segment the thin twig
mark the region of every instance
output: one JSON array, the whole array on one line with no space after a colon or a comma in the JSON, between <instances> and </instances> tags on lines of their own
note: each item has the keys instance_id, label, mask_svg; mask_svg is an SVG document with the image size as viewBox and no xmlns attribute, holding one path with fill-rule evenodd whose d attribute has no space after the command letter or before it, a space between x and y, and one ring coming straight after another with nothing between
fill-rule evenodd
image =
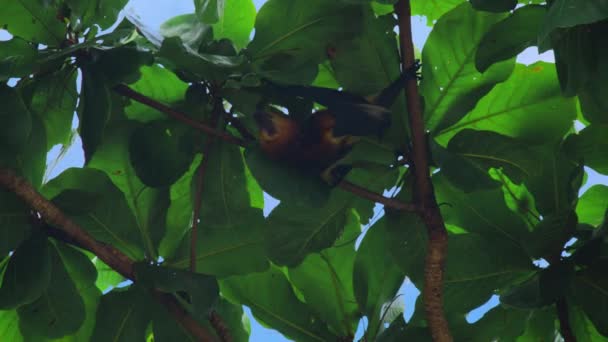
<instances>
[{"instance_id":1,"label":"thin twig","mask_svg":"<svg viewBox=\"0 0 608 342\"><path fill-rule=\"evenodd\" d=\"M561 296L561 298L557 300L555 304L558 318L560 326L560 333L564 339L565 342L575 342L577 341L575 336L570 325L569 315L568 310L568 306L565 298Z\"/></svg>"},{"instance_id":2,"label":"thin twig","mask_svg":"<svg viewBox=\"0 0 608 342\"><path fill-rule=\"evenodd\" d=\"M113 88L119 94L134 100L150 107L158 110L165 114L166 114L178 121L209 135L214 136L226 142L244 147L246 146L246 142L241 139L224 132L219 131L200 122L188 116L142 94L121 83Z\"/></svg>"},{"instance_id":3,"label":"thin twig","mask_svg":"<svg viewBox=\"0 0 608 342\"><path fill-rule=\"evenodd\" d=\"M425 263L425 280L423 290L424 303L427 321L434 341L453 341L443 308L443 288L444 268L447 251L447 231L434 195L433 185L430 178L427 141L422 112L422 108L416 79L414 78L407 83L405 89L412 147L411 154L411 160L414 174L413 201L422 207L422 217L427 228L428 238L427 253ZM393 6L398 18L402 70L406 70L415 63L414 50L412 41L410 0L400 0Z\"/></svg>"},{"instance_id":4,"label":"thin twig","mask_svg":"<svg viewBox=\"0 0 608 342\"><path fill-rule=\"evenodd\" d=\"M110 267L128 279L135 280L134 261L119 250L110 245L97 241L87 232L63 213L58 207L38 193L25 179L17 175L11 170L4 168L0 168L0 185L15 194L31 208L39 213L47 224L61 231L65 236L64 241L73 241L78 246L91 252ZM214 337L195 320L176 300L173 296L153 289L152 294L163 304L179 323L193 336L199 341L215 341Z\"/></svg>"}]
</instances>

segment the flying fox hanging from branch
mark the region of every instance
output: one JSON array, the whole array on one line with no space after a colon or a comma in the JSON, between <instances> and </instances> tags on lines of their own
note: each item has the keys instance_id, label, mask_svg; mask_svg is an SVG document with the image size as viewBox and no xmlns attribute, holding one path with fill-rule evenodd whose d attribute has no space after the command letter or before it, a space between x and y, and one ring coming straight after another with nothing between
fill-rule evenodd
<instances>
[{"instance_id":1,"label":"flying fox hanging from branch","mask_svg":"<svg viewBox=\"0 0 608 342\"><path fill-rule=\"evenodd\" d=\"M281 96L294 97L311 100L322 105L326 108L316 111L302 120L298 120L274 107L261 104L253 115L259 129L259 142L261 149L269 158L318 174L331 184L338 183L348 170L343 168L334 168L335 164L348 153L360 136L381 136L390 125L390 108L407 82L419 77L418 70L421 64L417 60L414 65L403 72L397 79L375 96L365 97L352 93L323 87L271 84L272 91Z\"/></svg>"}]
</instances>

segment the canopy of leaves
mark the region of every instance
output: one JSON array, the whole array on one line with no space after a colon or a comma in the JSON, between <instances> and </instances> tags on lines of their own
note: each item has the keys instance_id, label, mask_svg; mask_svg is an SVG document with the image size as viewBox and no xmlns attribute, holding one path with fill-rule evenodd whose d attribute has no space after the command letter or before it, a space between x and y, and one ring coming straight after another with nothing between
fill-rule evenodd
<instances>
[{"instance_id":1,"label":"canopy of leaves","mask_svg":"<svg viewBox=\"0 0 608 342\"><path fill-rule=\"evenodd\" d=\"M97 241L114 247L137 262L131 284L90 253L72 245L10 191L0 190L0 339L10 341L176 341L194 340L150 294L153 288L175 298L202 327L212 330L208 313L217 313L235 341L248 340L250 328L242 307L247 305L257 321L296 341L352 341L363 317L367 341L430 341L422 304L416 306L413 318L406 324L398 291L406 278L422 290L427 239L424 223L414 214L386 208L386 214L371 201L327 184L318 175L263 155L257 144L254 114L267 101L298 119L322 107L307 98L274 95L267 84L315 85L352 92L360 96L374 95L400 75L400 55L391 0L267 0L257 12L252 0L194 0L195 12L174 17L157 29L159 40L137 21L118 20L127 0L7 1L0 10L0 33L9 37L0 43L0 167L13 169ZM422 69L419 90L423 105L435 195L449 233L443 304L455 341L548 341L568 330L580 341L608 340L608 186L601 183L581 192L586 168L608 175L608 1L599 0L514 1L412 0L412 14L424 16L432 30L421 51ZM405 97L400 95L390 110L391 125L383 135L363 138L338 164L351 168L345 180L405 203L413 200L408 114ZM71 147L84 155L85 163L48 180L56 161L47 153L58 146L65 151ZM553 51L556 62L519 63L515 57L530 46ZM496 294L501 303L472 324L462 318ZM228 134L235 139L220 139L200 125Z\"/></svg>"}]
</instances>

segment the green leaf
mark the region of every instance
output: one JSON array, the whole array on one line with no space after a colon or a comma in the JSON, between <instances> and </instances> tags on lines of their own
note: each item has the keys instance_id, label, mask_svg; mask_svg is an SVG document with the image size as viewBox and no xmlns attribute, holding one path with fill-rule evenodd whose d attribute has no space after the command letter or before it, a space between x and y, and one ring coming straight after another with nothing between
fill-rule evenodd
<instances>
[{"instance_id":1,"label":"green leaf","mask_svg":"<svg viewBox=\"0 0 608 342\"><path fill-rule=\"evenodd\" d=\"M191 306L191 310L195 313L203 315L215 304L219 297L219 287L216 279L210 276L161 266L155 266L145 263L137 263L135 266L135 272L138 284L151 289L157 289L164 292L171 293L179 293L180 296L187 295L186 300Z\"/></svg>"},{"instance_id":2,"label":"green leaf","mask_svg":"<svg viewBox=\"0 0 608 342\"><path fill-rule=\"evenodd\" d=\"M183 100L185 93L189 85L182 81L172 72L156 64L151 66L144 65L140 69L141 76L137 82L129 85L130 88L156 101L166 104L171 105ZM167 118L165 114L136 101L133 101L125 108L126 116L130 119L142 122L147 122Z\"/></svg>"},{"instance_id":3,"label":"green leaf","mask_svg":"<svg viewBox=\"0 0 608 342\"><path fill-rule=\"evenodd\" d=\"M474 59L477 48L485 33L497 22L506 15L475 11L469 3L463 3L441 17L434 27L422 51L422 71L423 79L420 84L420 90L425 102L425 118L427 130L435 131L450 125L457 121L469 112L480 98L491 90L496 84L505 80L511 74L513 67L513 61L509 60L495 64L482 74L477 71Z\"/></svg>"},{"instance_id":4,"label":"green leaf","mask_svg":"<svg viewBox=\"0 0 608 342\"><path fill-rule=\"evenodd\" d=\"M421 342L432 341L431 335L429 329L425 327L418 327L406 324L404 320L400 317L392 322L389 327L380 334L376 340L378 342L408 341L416 341Z\"/></svg>"},{"instance_id":5,"label":"green leaf","mask_svg":"<svg viewBox=\"0 0 608 342\"><path fill-rule=\"evenodd\" d=\"M117 341L115 342L142 341L146 340L146 329L149 323L151 311L148 303L151 299L144 295L139 288L132 287L125 291L121 291L115 290L106 295L102 296L97 313L97 320L91 341L96 342Z\"/></svg>"},{"instance_id":6,"label":"green leaf","mask_svg":"<svg viewBox=\"0 0 608 342\"><path fill-rule=\"evenodd\" d=\"M254 63L265 76L274 78L287 77L283 73L297 70L304 73L298 77L292 77L291 82L311 82L316 72L316 65L326 58L326 49L330 43L350 38L361 32L361 8L336 1L310 0L299 0L291 1L271 0L264 3L257 16L255 26L255 35L247 50L252 56ZM312 74L311 67L315 68Z\"/></svg>"},{"instance_id":7,"label":"green leaf","mask_svg":"<svg viewBox=\"0 0 608 342\"><path fill-rule=\"evenodd\" d=\"M517 342L546 341L552 341L555 337L555 325L556 315L554 307L549 307L544 309L532 311L526 322L526 327L524 333L517 340Z\"/></svg>"},{"instance_id":8,"label":"green leaf","mask_svg":"<svg viewBox=\"0 0 608 342\"><path fill-rule=\"evenodd\" d=\"M552 31L558 28L568 28L580 25L588 24L608 18L608 1L602 0L555 0L551 5L548 12L541 31L539 34L539 42L543 42L549 35Z\"/></svg>"},{"instance_id":9,"label":"green leaf","mask_svg":"<svg viewBox=\"0 0 608 342\"><path fill-rule=\"evenodd\" d=\"M238 147L224 142L218 142L213 144L208 156L203 158L209 158L205 175L202 186L202 205L200 209L200 220L205 226L221 227L232 229L238 229L240 225L253 223L249 220L255 220L261 218L261 211L251 207L250 195L247 189L244 160ZM192 197L196 192L197 182L193 176L192 189Z\"/></svg>"},{"instance_id":10,"label":"green leaf","mask_svg":"<svg viewBox=\"0 0 608 342\"><path fill-rule=\"evenodd\" d=\"M573 211L567 211L563 213L546 215L542 219L537 225L533 227L533 231L529 235L527 239L523 240L524 247L532 258L542 258L562 250L564 243L572 237L572 232L577 223L576 216Z\"/></svg>"},{"instance_id":11,"label":"green leaf","mask_svg":"<svg viewBox=\"0 0 608 342\"><path fill-rule=\"evenodd\" d=\"M111 49L90 49L91 58L94 62L87 66L102 77L107 86L112 86L122 82L128 83L132 83L136 81L140 78L140 67L144 65L152 65L154 58L152 54L148 51L143 51L137 47L134 43L115 47Z\"/></svg>"},{"instance_id":12,"label":"green leaf","mask_svg":"<svg viewBox=\"0 0 608 342\"><path fill-rule=\"evenodd\" d=\"M344 89L358 94L367 95L377 94L399 77L400 72L398 47L395 43L396 37L394 31L395 21L393 17L387 16L377 18L368 9L364 14L365 31L351 40L339 41L335 46L330 59L335 78ZM392 107L391 125L384 138L397 146L401 146L408 127L405 113L406 113L405 101L403 96L399 96Z\"/></svg>"},{"instance_id":13,"label":"green leaf","mask_svg":"<svg viewBox=\"0 0 608 342\"><path fill-rule=\"evenodd\" d=\"M437 159L442 172L451 183L468 192L476 190L485 189L499 186L499 182L491 178L489 172L490 168L501 169L513 182L520 183L527 177L534 172L534 168L537 167L537 161L527 145L509 137L487 131L477 131L466 129L456 134L449 142L447 151L442 151L440 146L436 146L433 154Z\"/></svg>"},{"instance_id":14,"label":"green leaf","mask_svg":"<svg viewBox=\"0 0 608 342\"><path fill-rule=\"evenodd\" d=\"M76 78L77 74L76 70L69 68L64 68L55 73L36 79L34 81L26 83L22 91L27 104L30 111L42 118L47 136L46 146L50 148L57 144L68 144L72 134L72 122L78 96L76 89Z\"/></svg>"},{"instance_id":15,"label":"green leaf","mask_svg":"<svg viewBox=\"0 0 608 342\"><path fill-rule=\"evenodd\" d=\"M457 132L466 128L478 130L489 130L527 142L536 144L553 142L561 138L571 128L576 117L576 108L574 99L562 97L553 65L542 62L538 62L529 66L517 65L514 72L509 79L498 85L478 102L475 108L454 125L439 132L437 136L439 141L445 142Z\"/></svg>"},{"instance_id":16,"label":"green leaf","mask_svg":"<svg viewBox=\"0 0 608 342\"><path fill-rule=\"evenodd\" d=\"M505 12L513 10L517 4L517 0L470 0L471 5L477 10L481 11L498 12Z\"/></svg>"},{"instance_id":17,"label":"green leaf","mask_svg":"<svg viewBox=\"0 0 608 342\"><path fill-rule=\"evenodd\" d=\"M0 288L0 308L4 309L13 309L25 304L31 303L38 299L46 291L51 279L51 275L52 265L48 242L46 237L40 234L35 234L21 244L13 253L3 273L2 284Z\"/></svg>"},{"instance_id":18,"label":"green leaf","mask_svg":"<svg viewBox=\"0 0 608 342\"><path fill-rule=\"evenodd\" d=\"M22 1L13 1L3 4L3 9L0 13L0 27L9 31L12 35L37 43L41 43L50 46L58 46L63 40L66 30L65 24L61 20L57 18L58 8L55 2L41 2L37 0L24 0Z\"/></svg>"},{"instance_id":19,"label":"green leaf","mask_svg":"<svg viewBox=\"0 0 608 342\"><path fill-rule=\"evenodd\" d=\"M31 113L28 109L19 93L14 89L0 82L0 101L3 105L0 109L0 121L4 123L0 127L0 145L4 149L9 149L16 152L20 150L27 142L32 132L32 123L33 119Z\"/></svg>"},{"instance_id":20,"label":"green leaf","mask_svg":"<svg viewBox=\"0 0 608 342\"><path fill-rule=\"evenodd\" d=\"M125 6L129 0L66 0L66 4L70 7L71 13L71 21L74 23L78 23L84 28L90 27L94 25L99 25L102 30L108 29L117 19L120 12Z\"/></svg>"},{"instance_id":21,"label":"green leaf","mask_svg":"<svg viewBox=\"0 0 608 342\"><path fill-rule=\"evenodd\" d=\"M22 342L24 341L20 332L18 328L19 319L16 310L0 310L0 336L10 341L17 342Z\"/></svg>"},{"instance_id":22,"label":"green leaf","mask_svg":"<svg viewBox=\"0 0 608 342\"><path fill-rule=\"evenodd\" d=\"M390 241L385 218L382 218L374 224L366 234L357 252L355 259L353 278L354 294L360 308L367 317L369 323L366 333L367 339L374 340L381 328L382 321L387 309L394 300L398 290L404 281L405 275L394 262L388 248Z\"/></svg>"},{"instance_id":23,"label":"green leaf","mask_svg":"<svg viewBox=\"0 0 608 342\"><path fill-rule=\"evenodd\" d=\"M256 220L253 215L248 222L233 227L217 226L219 227L201 225L201 230L198 235L197 244L197 272L224 277L233 275L264 271L268 268L269 264L264 246L263 229L263 224L261 212ZM176 253L176 257L168 261L169 265L180 268L187 268L190 262L190 235L186 235Z\"/></svg>"},{"instance_id":24,"label":"green leaf","mask_svg":"<svg viewBox=\"0 0 608 342\"><path fill-rule=\"evenodd\" d=\"M568 301L568 311L570 322L572 326L573 331L578 341L583 342L592 342L605 340L606 336L602 336L598 331L585 313L579 306L573 305L573 302Z\"/></svg>"},{"instance_id":25,"label":"green leaf","mask_svg":"<svg viewBox=\"0 0 608 342\"><path fill-rule=\"evenodd\" d=\"M509 284L518 281L531 274L534 269L530 260L523 249L508 240L497 238L483 237L477 234L458 234L449 236L448 252L444 288L444 305L447 312L458 312L465 313L483 304L496 290Z\"/></svg>"},{"instance_id":26,"label":"green leaf","mask_svg":"<svg viewBox=\"0 0 608 342\"><path fill-rule=\"evenodd\" d=\"M0 189L0 202L2 205L0 208L0 255L7 256L12 251L16 249L21 243L29 237L31 233L30 208L26 205L12 193Z\"/></svg>"},{"instance_id":27,"label":"green leaf","mask_svg":"<svg viewBox=\"0 0 608 342\"><path fill-rule=\"evenodd\" d=\"M36 71L38 66L37 62L38 53L35 45L18 37L14 37L10 40L6 41L0 41L0 81L4 81L14 77L21 77L26 76Z\"/></svg>"},{"instance_id":28,"label":"green leaf","mask_svg":"<svg viewBox=\"0 0 608 342\"><path fill-rule=\"evenodd\" d=\"M47 287L40 298L33 302L19 307L17 311L20 319L20 328L22 332L33 331L43 336L51 338L57 338L74 333L79 329L84 322L85 318L85 308L84 303L74 282L64 264L56 249L51 248L49 258L51 263L52 271L51 277ZM93 285L92 280L89 285Z\"/></svg>"},{"instance_id":29,"label":"green leaf","mask_svg":"<svg viewBox=\"0 0 608 342\"><path fill-rule=\"evenodd\" d=\"M267 218L265 234L267 252L272 261L280 265L294 266L300 263L308 254L320 251L331 246L343 231L348 219L352 217L342 203L338 203L320 208L313 208L294 206L286 202L278 205Z\"/></svg>"},{"instance_id":30,"label":"green leaf","mask_svg":"<svg viewBox=\"0 0 608 342\"><path fill-rule=\"evenodd\" d=\"M427 26L430 26L436 23L437 20L448 12L452 10L459 5L463 3L463 0L445 0L441 1L412 1L411 6L412 15L418 15L426 17L427 21Z\"/></svg>"},{"instance_id":31,"label":"green leaf","mask_svg":"<svg viewBox=\"0 0 608 342\"><path fill-rule=\"evenodd\" d=\"M481 72L483 72L496 62L506 60L515 57L521 52L528 47L536 45L536 38L542 22L546 14L546 10L545 6L529 5L517 9L508 17L493 25L492 27L483 37L476 52L475 61L476 68Z\"/></svg>"},{"instance_id":32,"label":"green leaf","mask_svg":"<svg viewBox=\"0 0 608 342\"><path fill-rule=\"evenodd\" d=\"M501 189L496 189L472 192L467 194L454 187L440 173L432 178L438 203L446 203L440 207L446 224L462 228L469 232L478 234L485 237L495 237L519 244L528 237L528 230L526 222L517 214L506 207L504 200L504 195Z\"/></svg>"},{"instance_id":33,"label":"green leaf","mask_svg":"<svg viewBox=\"0 0 608 342\"><path fill-rule=\"evenodd\" d=\"M360 232L359 221L350 219L346 228L347 232L336 242L334 246L323 251L318 254L312 254L306 257L302 263L296 267L289 270L289 278L291 282L302 294L306 302L333 331L342 336L354 335L360 314L355 300L352 280L355 255L355 242Z\"/></svg>"},{"instance_id":34,"label":"green leaf","mask_svg":"<svg viewBox=\"0 0 608 342\"><path fill-rule=\"evenodd\" d=\"M606 211L608 210L608 186L599 184L597 184L588 189L579 199L577 204L576 211L579 222L591 224L593 226L599 226L604 220Z\"/></svg>"},{"instance_id":35,"label":"green leaf","mask_svg":"<svg viewBox=\"0 0 608 342\"><path fill-rule=\"evenodd\" d=\"M195 9L196 13L202 22L209 24L217 23L224 15L225 0L194 0Z\"/></svg>"},{"instance_id":36,"label":"green leaf","mask_svg":"<svg viewBox=\"0 0 608 342\"><path fill-rule=\"evenodd\" d=\"M82 87L78 111L79 121L79 133L82 139L83 148L85 153L85 160L88 162L102 141L105 127L110 117L111 104L110 91L108 87L105 83L102 75L95 71L94 69L82 68Z\"/></svg>"},{"instance_id":37,"label":"green leaf","mask_svg":"<svg viewBox=\"0 0 608 342\"><path fill-rule=\"evenodd\" d=\"M473 324L468 324L464 321L453 330L455 340L464 340L477 342L494 341L494 340L515 341L523 332L529 315L529 311L509 309L502 307L495 307L487 313L478 321Z\"/></svg>"},{"instance_id":38,"label":"green leaf","mask_svg":"<svg viewBox=\"0 0 608 342\"><path fill-rule=\"evenodd\" d=\"M582 308L599 333L608 337L608 278L605 272L605 264L600 264L594 267L581 271L575 278L573 288L574 297L576 301Z\"/></svg>"},{"instance_id":39,"label":"green leaf","mask_svg":"<svg viewBox=\"0 0 608 342\"><path fill-rule=\"evenodd\" d=\"M179 37L172 37L164 40L160 49L159 56L167 60L169 63L168 67L177 71L185 72L188 77L198 80L219 81L223 81L227 79L229 75L237 71L244 64L244 58L240 56L223 55L219 54L199 52L184 44Z\"/></svg>"},{"instance_id":40,"label":"green leaf","mask_svg":"<svg viewBox=\"0 0 608 342\"><path fill-rule=\"evenodd\" d=\"M422 284L426 252L426 247L428 243L427 235L424 224L417 215L410 213L398 213L389 211L385 215L386 219L388 248L393 258L393 261L410 280L416 284ZM396 197L403 200L405 194L401 193Z\"/></svg>"},{"instance_id":41,"label":"green leaf","mask_svg":"<svg viewBox=\"0 0 608 342\"><path fill-rule=\"evenodd\" d=\"M196 50L203 44L209 42L213 37L213 32L211 26L203 22L194 14L184 14L172 18L163 23L160 28L162 36L166 38L179 37L184 45Z\"/></svg>"},{"instance_id":42,"label":"green leaf","mask_svg":"<svg viewBox=\"0 0 608 342\"><path fill-rule=\"evenodd\" d=\"M152 256L156 254L155 250L166 231L166 219L169 203L169 191L165 188L152 188L147 186L138 178L130 160L128 148L129 140L133 131L139 126L133 121L118 121L110 124L104 135L104 141L88 164L90 168L102 170L111 179L113 184L122 191L137 222L137 226L146 244L146 250Z\"/></svg>"},{"instance_id":43,"label":"green leaf","mask_svg":"<svg viewBox=\"0 0 608 342\"><path fill-rule=\"evenodd\" d=\"M107 292L125 280L125 278L121 275L108 266L102 261L98 258L94 257L92 261L96 268L98 276L95 284L98 289L103 292Z\"/></svg>"},{"instance_id":44,"label":"green leaf","mask_svg":"<svg viewBox=\"0 0 608 342\"><path fill-rule=\"evenodd\" d=\"M575 163L565 156L563 150L558 146L550 144L545 146L540 146L536 148L539 161L538 167L526 183L527 187L534 196L536 205L541 215L557 214L570 212L575 207L579 189L582 183L582 179L584 171L582 166Z\"/></svg>"},{"instance_id":45,"label":"green leaf","mask_svg":"<svg viewBox=\"0 0 608 342\"><path fill-rule=\"evenodd\" d=\"M307 306L297 298L287 278L276 267L262 273L253 273L242 276L234 276L220 280L221 293L228 299L233 302L248 306L256 319L272 327L291 339L299 341L323 341L336 340L337 336L330 333L325 325Z\"/></svg>"},{"instance_id":46,"label":"green leaf","mask_svg":"<svg viewBox=\"0 0 608 342\"><path fill-rule=\"evenodd\" d=\"M566 140L564 148L567 154L577 161L583 161L585 165L602 174L608 174L608 158L606 158L605 152L608 148L608 125L591 124L575 135L570 135Z\"/></svg>"},{"instance_id":47,"label":"green leaf","mask_svg":"<svg viewBox=\"0 0 608 342\"><path fill-rule=\"evenodd\" d=\"M253 28L256 16L256 9L253 0L231 0L227 1L221 0L217 0L225 6L223 13L219 18L217 22L212 25L214 39L219 40L223 38L229 39L239 48L243 48L248 44L250 34Z\"/></svg>"},{"instance_id":48,"label":"green leaf","mask_svg":"<svg viewBox=\"0 0 608 342\"><path fill-rule=\"evenodd\" d=\"M330 189L329 185L324 182L319 175L306 170L298 169L269 158L258 148L248 148L245 152L245 159L250 170L253 176L264 191L280 201L284 201L297 206L320 207L324 206L328 201Z\"/></svg>"},{"instance_id":49,"label":"green leaf","mask_svg":"<svg viewBox=\"0 0 608 342\"><path fill-rule=\"evenodd\" d=\"M77 223L97 239L103 242L111 244L125 253L132 258L139 260L143 257L141 236L135 219L126 201L123 193L112 184L110 180L103 172L92 169L84 169L70 168L44 186L43 192L47 198L53 199L54 203L62 209Z\"/></svg>"},{"instance_id":50,"label":"green leaf","mask_svg":"<svg viewBox=\"0 0 608 342\"><path fill-rule=\"evenodd\" d=\"M167 186L173 183L183 175L188 169L194 156L194 146L187 146L193 143L189 139L189 135L182 125L171 121L154 121L138 127L133 131L129 140L129 152L131 163L137 175L141 180L145 184L152 187L160 187Z\"/></svg>"}]
</instances>

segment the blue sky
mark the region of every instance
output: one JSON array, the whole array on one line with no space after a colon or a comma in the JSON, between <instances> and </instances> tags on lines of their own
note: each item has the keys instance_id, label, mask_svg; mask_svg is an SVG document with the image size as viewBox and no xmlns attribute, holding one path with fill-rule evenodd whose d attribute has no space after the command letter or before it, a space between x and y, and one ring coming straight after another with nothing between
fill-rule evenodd
<instances>
[{"instance_id":1,"label":"blue sky","mask_svg":"<svg viewBox=\"0 0 608 342\"><path fill-rule=\"evenodd\" d=\"M192 0L155 0L153 7L148 0L131 0L127 6L127 11L135 14L140 17L141 21L151 29L157 28L168 19L179 14L192 13L194 9ZM70 150L64 151L65 155L53 168L52 172L49 173L48 178L52 178L60 173L68 167L80 166L84 163L80 142L78 137L77 139ZM251 315L250 311L246 308L251 324L251 341L264 341L271 342L288 341L281 334L273 330L262 327ZM399 291L405 303L405 316L408 320L413 313L414 305L419 292L407 279ZM421 49L431 29L425 25L426 19L417 17L413 21L414 42L418 49ZM549 52L539 56L536 52L536 48L529 48L517 58L520 63L530 64L538 60L553 61L553 54ZM478 320L488 310L498 304L498 296L493 296L483 305L469 314L468 318L470 322ZM592 170L586 169L589 175L588 183L581 189L581 193L594 184L608 184L608 177L596 173ZM49 154L49 160L53 160L60 152L60 147L56 146ZM8 35L0 29L0 40L8 39ZM254 0L257 10L266 1ZM357 337L361 336L365 324L361 324ZM273 208L276 203L270 203Z\"/></svg>"}]
</instances>

